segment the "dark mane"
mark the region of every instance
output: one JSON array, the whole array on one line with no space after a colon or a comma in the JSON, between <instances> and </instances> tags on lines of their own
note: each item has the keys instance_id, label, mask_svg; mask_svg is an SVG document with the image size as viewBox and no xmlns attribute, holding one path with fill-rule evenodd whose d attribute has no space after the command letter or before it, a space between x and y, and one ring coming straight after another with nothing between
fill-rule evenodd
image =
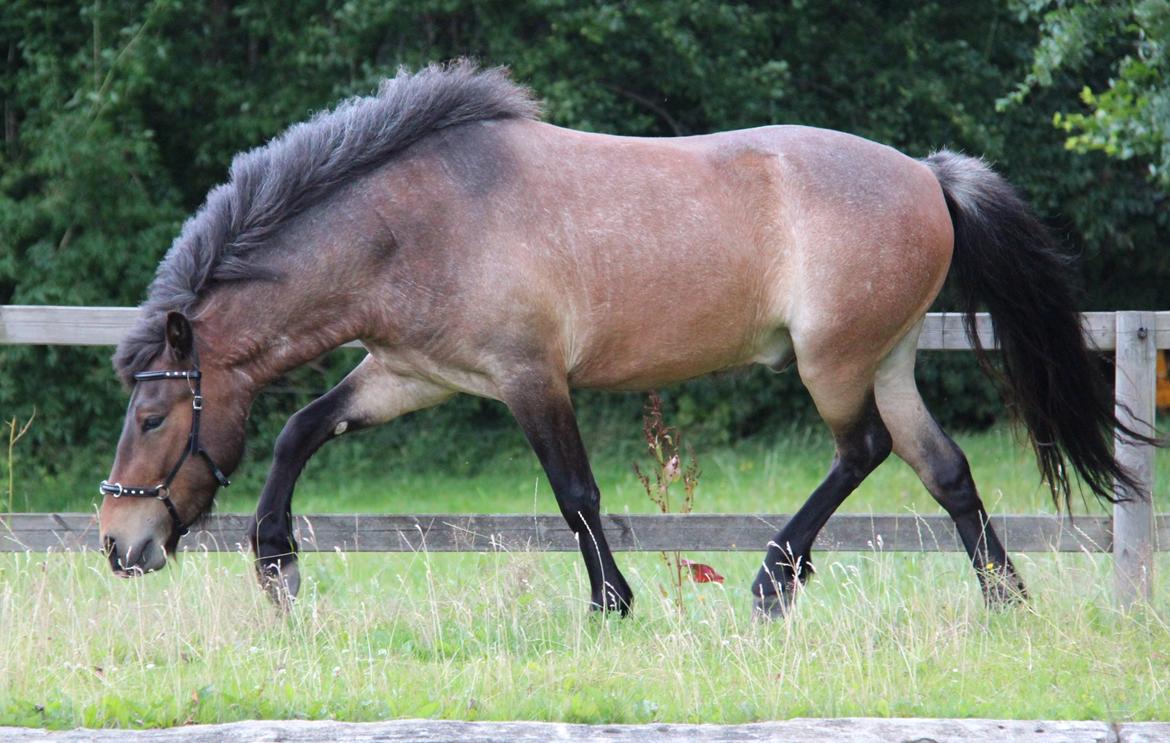
<instances>
[{"instance_id":1,"label":"dark mane","mask_svg":"<svg viewBox=\"0 0 1170 743\"><path fill-rule=\"evenodd\" d=\"M502 67L480 70L471 62L461 61L448 65L432 65L413 74L402 69L395 78L384 81L375 96L352 98L289 129L267 144L234 157L228 182L213 189L201 209L189 220L159 266L138 322L119 344L112 363L125 384L164 350L164 320L166 312L175 310L190 314L204 292L218 282L273 278L258 267L252 257L293 215L322 199L342 183L373 168L429 134L448 127L480 120L539 117L539 107L528 89L511 81Z\"/></svg>"}]
</instances>

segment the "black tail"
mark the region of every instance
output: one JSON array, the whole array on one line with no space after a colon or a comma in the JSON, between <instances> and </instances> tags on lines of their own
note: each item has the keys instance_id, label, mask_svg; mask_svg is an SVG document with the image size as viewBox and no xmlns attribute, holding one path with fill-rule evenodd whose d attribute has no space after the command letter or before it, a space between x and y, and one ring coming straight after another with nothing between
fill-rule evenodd
<instances>
[{"instance_id":1,"label":"black tail","mask_svg":"<svg viewBox=\"0 0 1170 743\"><path fill-rule=\"evenodd\" d=\"M968 334L972 339L981 365L1000 385L1002 394L1015 415L1024 422L1042 474L1059 509L1062 499L1068 507L1070 495L1069 464L1096 496L1113 503L1139 493L1134 477L1115 462L1110 445L1115 432L1134 441L1155 444L1155 440L1120 423L1115 416L1113 393L1084 337L1069 278L1070 262L1015 189L980 160L941 150L924 160L940 181L953 222L955 237L953 267ZM1001 351L1002 374L993 369L975 331L974 313L981 302L989 311Z\"/></svg>"}]
</instances>

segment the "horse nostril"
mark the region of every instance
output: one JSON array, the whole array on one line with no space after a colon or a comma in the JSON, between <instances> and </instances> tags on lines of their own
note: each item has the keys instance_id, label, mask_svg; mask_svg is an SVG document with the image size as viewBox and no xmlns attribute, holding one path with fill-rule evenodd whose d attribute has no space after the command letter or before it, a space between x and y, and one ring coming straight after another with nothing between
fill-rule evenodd
<instances>
[{"instance_id":1,"label":"horse nostril","mask_svg":"<svg viewBox=\"0 0 1170 743\"><path fill-rule=\"evenodd\" d=\"M115 573L121 573L123 570L117 548L116 540L110 536L106 536L103 541L103 550L112 569Z\"/></svg>"},{"instance_id":2,"label":"horse nostril","mask_svg":"<svg viewBox=\"0 0 1170 743\"><path fill-rule=\"evenodd\" d=\"M147 537L139 543L127 547L124 542L120 543L112 537L106 537L103 541L109 564L114 573L121 577L128 577L135 576L161 569L166 561L165 554L153 537Z\"/></svg>"}]
</instances>

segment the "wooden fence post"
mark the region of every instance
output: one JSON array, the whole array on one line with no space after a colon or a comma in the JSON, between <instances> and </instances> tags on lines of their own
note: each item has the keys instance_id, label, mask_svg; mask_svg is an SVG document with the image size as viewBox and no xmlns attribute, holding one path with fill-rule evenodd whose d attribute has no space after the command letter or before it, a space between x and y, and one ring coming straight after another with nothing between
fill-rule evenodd
<instances>
[{"instance_id":1,"label":"wooden fence post","mask_svg":"<svg viewBox=\"0 0 1170 743\"><path fill-rule=\"evenodd\" d=\"M1114 510L1113 540L1115 596L1120 607L1130 607L1136 602L1151 600L1154 545L1154 448L1115 438L1115 456L1119 464L1129 470L1141 486L1143 498L1116 504ZM1138 432L1151 433L1154 420L1156 375L1155 312L1116 312L1115 396L1117 418Z\"/></svg>"}]
</instances>

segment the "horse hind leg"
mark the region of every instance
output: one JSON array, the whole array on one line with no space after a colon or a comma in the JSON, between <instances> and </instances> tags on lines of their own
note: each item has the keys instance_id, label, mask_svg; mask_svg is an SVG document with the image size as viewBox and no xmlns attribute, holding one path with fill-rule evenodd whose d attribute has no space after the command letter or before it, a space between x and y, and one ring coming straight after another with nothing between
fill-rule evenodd
<instances>
[{"instance_id":1,"label":"horse hind leg","mask_svg":"<svg viewBox=\"0 0 1170 743\"><path fill-rule=\"evenodd\" d=\"M876 404L893 440L893 451L912 467L930 493L952 519L977 574L985 601L992 606L999 606L1027 598L1024 585L993 528L972 478L967 458L955 442L944 432L925 406L913 377L918 334L917 330L910 333L879 366L875 382Z\"/></svg>"},{"instance_id":2,"label":"horse hind leg","mask_svg":"<svg viewBox=\"0 0 1170 743\"><path fill-rule=\"evenodd\" d=\"M800 373L819 410L832 432L836 446L834 458L827 476L793 517L789 520L772 541L752 587L757 617L781 618L791 605L798 583L806 581L811 569L811 547L817 535L840 505L891 452L891 440L876 407L869 374L867 379L842 380L831 375L813 374L806 365Z\"/></svg>"}]
</instances>

